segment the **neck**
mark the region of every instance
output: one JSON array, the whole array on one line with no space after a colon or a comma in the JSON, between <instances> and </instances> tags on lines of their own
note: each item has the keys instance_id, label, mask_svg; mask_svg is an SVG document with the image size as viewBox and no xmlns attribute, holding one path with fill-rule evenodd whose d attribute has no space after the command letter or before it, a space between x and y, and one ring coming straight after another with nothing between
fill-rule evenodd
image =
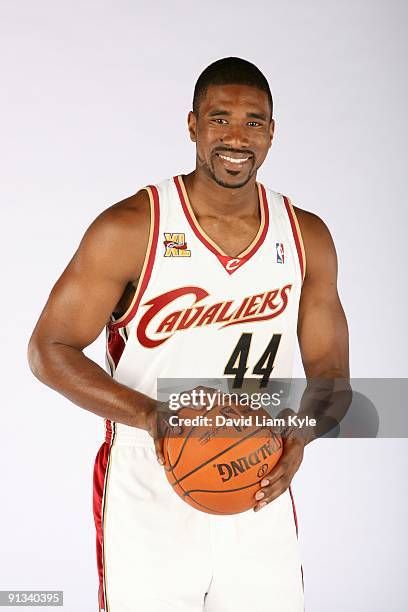
<instances>
[{"instance_id":1,"label":"neck","mask_svg":"<svg viewBox=\"0 0 408 612\"><path fill-rule=\"evenodd\" d=\"M256 175L253 175L250 179L243 187L235 188L229 188L223 187L218 184L210 177L204 173L197 167L194 171L188 174L183 177L184 183L189 196L190 202L194 209L200 214L208 214L216 216L223 216L227 217L231 215L235 217L254 215L259 215L259 207L258 188L256 182Z\"/></svg>"}]
</instances>

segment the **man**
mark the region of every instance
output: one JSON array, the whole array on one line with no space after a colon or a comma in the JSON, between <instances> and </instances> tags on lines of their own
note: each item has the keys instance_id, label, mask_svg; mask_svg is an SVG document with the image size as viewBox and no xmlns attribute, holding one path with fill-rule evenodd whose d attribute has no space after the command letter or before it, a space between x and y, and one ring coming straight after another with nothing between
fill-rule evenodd
<instances>
[{"instance_id":1,"label":"man","mask_svg":"<svg viewBox=\"0 0 408 612\"><path fill-rule=\"evenodd\" d=\"M256 175L271 146L274 130L272 97L265 77L253 64L238 58L225 58L210 65L199 77L194 91L193 110L188 116L189 137L196 143L196 170L146 188L103 211L88 228L74 256L52 290L29 343L29 364L36 377L80 406L106 419L106 438L96 458L94 477L94 510L97 533L97 554L100 583L99 604L100 611L187 612L230 612L272 610L279 612L303 611L303 588L294 512L289 485L302 460L305 440L298 436L286 435L281 459L254 497L254 511L225 516L209 515L188 506L172 492L160 464L164 460L160 434L162 418L157 399L157 379L226 377L242 384L247 379L291 378L296 331L307 378L348 378L348 329L337 291L337 259L327 226L315 215L293 206L289 199L256 182ZM82 352L106 328L108 374Z\"/></svg>"}]
</instances>

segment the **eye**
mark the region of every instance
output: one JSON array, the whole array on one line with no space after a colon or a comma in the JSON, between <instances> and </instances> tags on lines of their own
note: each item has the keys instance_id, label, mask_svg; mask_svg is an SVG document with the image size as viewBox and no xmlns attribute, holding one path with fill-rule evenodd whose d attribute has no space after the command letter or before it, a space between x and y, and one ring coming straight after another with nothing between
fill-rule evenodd
<instances>
[{"instance_id":1,"label":"eye","mask_svg":"<svg viewBox=\"0 0 408 612\"><path fill-rule=\"evenodd\" d=\"M261 124L255 121L251 121L247 123L249 124L247 125L256 126L254 127L261 126Z\"/></svg>"},{"instance_id":2,"label":"eye","mask_svg":"<svg viewBox=\"0 0 408 612\"><path fill-rule=\"evenodd\" d=\"M228 122L225 119L221 118L217 118L213 119L214 122L219 125L223 125Z\"/></svg>"}]
</instances>

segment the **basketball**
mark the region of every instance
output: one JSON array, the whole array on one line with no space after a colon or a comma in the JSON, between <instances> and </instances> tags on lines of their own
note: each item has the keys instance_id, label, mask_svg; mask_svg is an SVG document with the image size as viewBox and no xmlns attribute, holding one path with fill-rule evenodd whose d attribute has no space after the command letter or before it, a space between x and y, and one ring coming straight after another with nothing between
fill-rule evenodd
<instances>
[{"instance_id":1,"label":"basketball","mask_svg":"<svg viewBox=\"0 0 408 612\"><path fill-rule=\"evenodd\" d=\"M243 512L253 508L256 502L254 495L260 488L260 483L276 464L282 453L282 438L263 423L264 419L270 419L270 415L264 410L243 409L238 407L215 406L212 410L185 408L178 411L178 422L183 430L176 435L167 428L163 440L163 448L165 460L164 470L169 483L180 498L191 506L203 512L220 515L229 515Z\"/></svg>"}]
</instances>

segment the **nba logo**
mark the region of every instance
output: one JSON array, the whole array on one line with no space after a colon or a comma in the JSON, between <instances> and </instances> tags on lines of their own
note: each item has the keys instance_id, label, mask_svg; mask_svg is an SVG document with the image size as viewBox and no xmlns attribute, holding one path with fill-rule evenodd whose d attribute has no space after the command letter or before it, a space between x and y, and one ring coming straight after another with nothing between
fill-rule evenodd
<instances>
[{"instance_id":1,"label":"nba logo","mask_svg":"<svg viewBox=\"0 0 408 612\"><path fill-rule=\"evenodd\" d=\"M276 243L276 249L277 263L281 263L282 265L284 262L284 247L283 243Z\"/></svg>"}]
</instances>

